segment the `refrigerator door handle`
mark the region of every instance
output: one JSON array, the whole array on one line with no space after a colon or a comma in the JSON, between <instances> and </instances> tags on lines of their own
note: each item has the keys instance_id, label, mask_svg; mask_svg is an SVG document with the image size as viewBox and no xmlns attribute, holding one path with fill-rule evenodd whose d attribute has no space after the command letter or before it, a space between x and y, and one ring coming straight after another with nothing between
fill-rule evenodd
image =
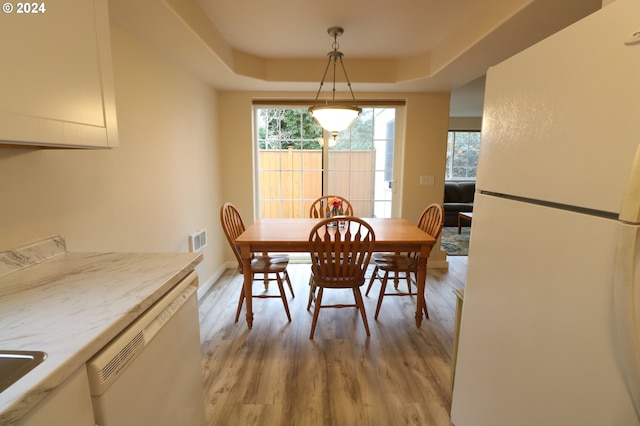
<instances>
[{"instance_id":1,"label":"refrigerator door handle","mask_svg":"<svg viewBox=\"0 0 640 426\"><path fill-rule=\"evenodd\" d=\"M614 276L614 312L617 330L617 334L620 352L628 389L634 402L636 413L640 417L640 305L640 226L620 222L616 253Z\"/></svg>"},{"instance_id":2,"label":"refrigerator door handle","mask_svg":"<svg viewBox=\"0 0 640 426\"><path fill-rule=\"evenodd\" d=\"M640 144L636 150L636 151L623 199L619 216L619 220L630 223L640 223L640 179L637 177L640 177Z\"/></svg>"}]
</instances>

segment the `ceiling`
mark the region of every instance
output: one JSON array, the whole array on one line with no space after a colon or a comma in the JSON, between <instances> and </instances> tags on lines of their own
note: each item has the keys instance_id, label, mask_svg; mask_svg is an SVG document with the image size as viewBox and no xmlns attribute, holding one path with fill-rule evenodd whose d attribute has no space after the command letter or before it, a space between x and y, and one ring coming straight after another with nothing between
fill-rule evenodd
<instances>
[{"instance_id":1,"label":"ceiling","mask_svg":"<svg viewBox=\"0 0 640 426\"><path fill-rule=\"evenodd\" d=\"M481 116L485 72L492 66L600 8L601 0L258 0L109 0L111 17L146 40L220 90L316 92L327 60L326 55L332 48L333 38L327 34L327 29L334 26L344 27L344 34L338 38L339 50L344 53L344 62L354 93L377 92L427 92L452 91L451 115L462 117Z\"/></svg>"}]
</instances>

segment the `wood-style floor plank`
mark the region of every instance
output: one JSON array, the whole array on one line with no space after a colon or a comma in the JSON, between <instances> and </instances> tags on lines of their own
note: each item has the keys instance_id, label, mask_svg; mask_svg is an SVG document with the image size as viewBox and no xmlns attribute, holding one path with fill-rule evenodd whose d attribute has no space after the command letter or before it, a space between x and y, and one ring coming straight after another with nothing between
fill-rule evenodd
<instances>
[{"instance_id":1,"label":"wood-style floor plank","mask_svg":"<svg viewBox=\"0 0 640 426\"><path fill-rule=\"evenodd\" d=\"M200 301L200 315L206 415L209 425L450 425L451 388L450 383L455 305L453 290L464 288L467 257L449 257L449 270L429 270L427 282L427 302L431 319L424 320L420 329L415 326L415 297L385 297L378 320L373 320L379 287L376 282L365 302L372 337L367 338L360 316L356 309L323 309L320 313L314 340L309 339L313 307L307 312L309 264L291 263L289 269L296 297L287 296L293 321L288 323L281 300L277 299L254 299L254 322L252 331L247 329L243 310L238 324L233 321L243 277L234 270L228 270ZM343 291L325 291L325 302L353 302L351 290ZM277 292L277 286L273 283L268 292ZM261 291L261 283L256 283L253 291Z\"/></svg>"}]
</instances>

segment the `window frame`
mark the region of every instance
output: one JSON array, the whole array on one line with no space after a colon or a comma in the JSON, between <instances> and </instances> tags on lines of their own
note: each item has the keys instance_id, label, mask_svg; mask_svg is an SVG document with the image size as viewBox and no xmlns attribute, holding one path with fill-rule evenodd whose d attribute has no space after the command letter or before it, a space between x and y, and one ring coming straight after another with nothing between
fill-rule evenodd
<instances>
[{"instance_id":1,"label":"window frame","mask_svg":"<svg viewBox=\"0 0 640 426\"><path fill-rule=\"evenodd\" d=\"M390 189L393 193L391 205L391 217L398 217L400 213L402 193L400 189L402 186L403 165L401 160L404 156L404 135L403 131L404 126L399 123L404 123L406 101L389 100L391 101L369 101L362 103L361 108L391 108L395 109L395 122L397 123L393 128L395 135L395 154L393 157L394 173L393 171L394 179L387 183ZM258 132L258 123L256 122L257 110L261 108L289 108L296 109L304 104L300 101L274 101L263 99L253 101L253 106L252 119L254 128L253 135L257 139ZM260 200L259 151L256 139L254 139L252 145L253 158L254 204L255 208L254 215L256 219L260 217ZM328 143L328 136L324 131L324 143Z\"/></svg>"},{"instance_id":2,"label":"window frame","mask_svg":"<svg viewBox=\"0 0 640 426\"><path fill-rule=\"evenodd\" d=\"M481 130L471 129L450 129L448 132L447 143L445 173L445 181L475 181L477 176L478 156L481 140ZM453 175L454 167L454 163L456 160L456 152L459 152L456 149L456 134L469 134L477 134L477 146L474 147L475 151L475 155L471 160L472 165L469 165L469 158L466 158L465 162L468 165L456 167L464 167L466 170L465 176ZM475 169L473 176L469 176L469 169ZM468 144L468 141L461 141L461 143Z\"/></svg>"}]
</instances>

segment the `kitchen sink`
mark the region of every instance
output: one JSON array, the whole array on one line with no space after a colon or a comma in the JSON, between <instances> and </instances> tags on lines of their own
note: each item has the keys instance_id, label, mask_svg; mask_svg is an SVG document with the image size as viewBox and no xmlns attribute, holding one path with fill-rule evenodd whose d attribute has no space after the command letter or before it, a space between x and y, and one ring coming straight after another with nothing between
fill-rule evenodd
<instances>
[{"instance_id":1,"label":"kitchen sink","mask_svg":"<svg viewBox=\"0 0 640 426\"><path fill-rule=\"evenodd\" d=\"M2 392L42 362L44 361L47 356L45 352L37 351L22 351L0 350L0 392Z\"/></svg>"}]
</instances>

